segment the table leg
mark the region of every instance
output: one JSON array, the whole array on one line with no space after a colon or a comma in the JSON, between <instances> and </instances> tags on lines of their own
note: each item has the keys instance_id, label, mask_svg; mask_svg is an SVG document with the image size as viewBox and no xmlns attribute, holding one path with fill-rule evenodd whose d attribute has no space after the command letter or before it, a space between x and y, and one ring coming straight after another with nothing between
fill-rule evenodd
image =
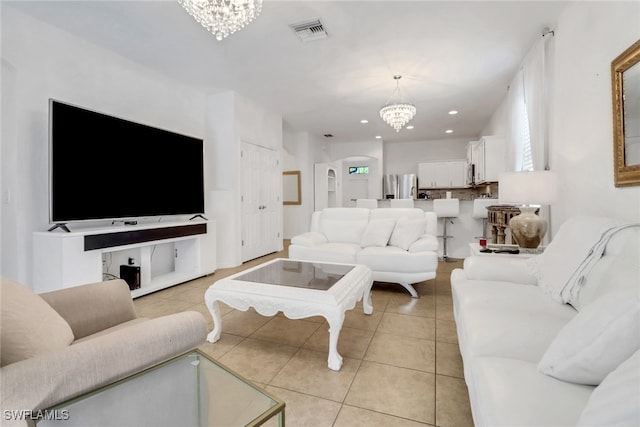
<instances>
[{"instance_id":1,"label":"table leg","mask_svg":"<svg viewBox=\"0 0 640 427\"><path fill-rule=\"evenodd\" d=\"M213 343L214 343L220 339L221 331L221 317L218 303L217 299L211 302L210 307L208 307L213 319L214 325L213 329L207 336L207 341Z\"/></svg>"},{"instance_id":2,"label":"table leg","mask_svg":"<svg viewBox=\"0 0 640 427\"><path fill-rule=\"evenodd\" d=\"M338 353L337 346L339 336L345 315L342 311L332 316L328 316L327 320L329 324L329 346L328 365L329 369L336 371L340 371L343 361L342 356Z\"/></svg>"},{"instance_id":3,"label":"table leg","mask_svg":"<svg viewBox=\"0 0 640 427\"><path fill-rule=\"evenodd\" d=\"M369 285L365 287L362 300L363 300L363 309L364 313L369 315L373 313L373 308L371 298L371 289L373 282L373 280Z\"/></svg>"}]
</instances>

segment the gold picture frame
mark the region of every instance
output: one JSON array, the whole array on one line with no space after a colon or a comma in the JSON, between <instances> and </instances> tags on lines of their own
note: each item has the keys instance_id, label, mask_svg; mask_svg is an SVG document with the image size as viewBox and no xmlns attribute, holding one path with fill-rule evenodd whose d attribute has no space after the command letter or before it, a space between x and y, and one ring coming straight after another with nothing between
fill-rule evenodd
<instances>
[{"instance_id":1,"label":"gold picture frame","mask_svg":"<svg viewBox=\"0 0 640 427\"><path fill-rule=\"evenodd\" d=\"M301 205L301 184L300 171L283 171L283 205Z\"/></svg>"},{"instance_id":2,"label":"gold picture frame","mask_svg":"<svg viewBox=\"0 0 640 427\"><path fill-rule=\"evenodd\" d=\"M640 185L640 135L640 107L640 40L638 40L612 61L611 66L613 113L613 124L614 136L613 140L614 158L614 183L616 187ZM634 117L634 122L630 123L629 117Z\"/></svg>"}]
</instances>

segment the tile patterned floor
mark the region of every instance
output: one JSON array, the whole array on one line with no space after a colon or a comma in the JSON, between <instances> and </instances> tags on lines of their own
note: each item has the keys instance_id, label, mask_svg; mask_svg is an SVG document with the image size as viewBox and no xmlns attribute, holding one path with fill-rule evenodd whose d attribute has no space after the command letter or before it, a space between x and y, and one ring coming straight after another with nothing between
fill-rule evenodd
<instances>
[{"instance_id":1,"label":"tile patterned floor","mask_svg":"<svg viewBox=\"0 0 640 427\"><path fill-rule=\"evenodd\" d=\"M251 309L243 313L221 304L223 328L221 339L216 344L205 343L200 349L286 402L286 425L291 426L335 427L358 426L391 426L408 427L427 426L456 427L473 426L453 317L449 276L452 269L461 266L461 261L439 264L437 278L414 285L421 297L415 300L399 285L374 283L372 295L374 314L363 315L361 303L347 313L337 348L344 359L342 370L337 372L327 369L328 325L322 316L292 321L280 314L270 317L261 316ZM274 258L288 256L286 250L228 269L219 269L215 274L135 299L134 303L140 316L153 317L188 310L200 311L212 329L213 322L204 302L204 294L207 288L217 280Z\"/></svg>"}]
</instances>

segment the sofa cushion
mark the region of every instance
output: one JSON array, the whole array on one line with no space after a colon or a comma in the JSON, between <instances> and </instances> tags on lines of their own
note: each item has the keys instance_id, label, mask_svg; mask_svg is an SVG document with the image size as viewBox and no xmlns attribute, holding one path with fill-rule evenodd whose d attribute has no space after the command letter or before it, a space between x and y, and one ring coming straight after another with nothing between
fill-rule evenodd
<instances>
[{"instance_id":1,"label":"sofa cushion","mask_svg":"<svg viewBox=\"0 0 640 427\"><path fill-rule=\"evenodd\" d=\"M408 250L412 243L418 240L419 237L424 234L426 225L426 218L415 219L401 218L397 220L397 222L389 240L389 245L398 247L404 250Z\"/></svg>"},{"instance_id":2,"label":"sofa cushion","mask_svg":"<svg viewBox=\"0 0 640 427\"><path fill-rule=\"evenodd\" d=\"M594 388L589 386L563 382L537 372L535 363L513 359L497 357L480 357L464 362L471 365L470 370L472 378L470 389L470 397L476 426L507 426L511 427L540 426L575 426Z\"/></svg>"},{"instance_id":3,"label":"sofa cushion","mask_svg":"<svg viewBox=\"0 0 640 427\"><path fill-rule=\"evenodd\" d=\"M425 218L425 211L419 208L379 208L377 209L372 209L370 213L370 219L387 219L391 218L397 220L401 218L416 219L420 219Z\"/></svg>"},{"instance_id":4,"label":"sofa cushion","mask_svg":"<svg viewBox=\"0 0 640 427\"><path fill-rule=\"evenodd\" d=\"M68 347L74 340L73 332L67 322L48 304L38 295L28 288L24 286L5 278L0 278L2 296L0 329L1 345L1 365L3 366L52 351Z\"/></svg>"},{"instance_id":5,"label":"sofa cushion","mask_svg":"<svg viewBox=\"0 0 640 427\"><path fill-rule=\"evenodd\" d=\"M360 244L363 247L375 246L384 247L386 246L394 229L396 222L392 217L388 219L374 219L370 220L363 234L362 240Z\"/></svg>"},{"instance_id":6,"label":"sofa cushion","mask_svg":"<svg viewBox=\"0 0 640 427\"><path fill-rule=\"evenodd\" d=\"M540 372L565 381L584 384L597 385L620 364L640 348L640 300L636 292L613 292L605 295L581 311L566 325L562 328L543 356L538 366Z\"/></svg>"},{"instance_id":7,"label":"sofa cushion","mask_svg":"<svg viewBox=\"0 0 640 427\"><path fill-rule=\"evenodd\" d=\"M327 243L311 247L295 246L289 246L289 259L305 260L327 262L332 262L356 264L356 254L362 249L359 244L345 243Z\"/></svg>"},{"instance_id":8,"label":"sofa cushion","mask_svg":"<svg viewBox=\"0 0 640 427\"><path fill-rule=\"evenodd\" d=\"M589 399L577 423L578 427L597 426L640 426L640 350L638 350L604 379L600 385L596 387Z\"/></svg>"},{"instance_id":9,"label":"sofa cushion","mask_svg":"<svg viewBox=\"0 0 640 427\"><path fill-rule=\"evenodd\" d=\"M538 280L538 284L544 291L558 302L573 304L578 307L578 295L585 276L588 276L590 270L597 262L604 251L607 241L625 224L621 221L613 218L602 217L579 216L570 219L563 223L551 242L542 254L528 259L527 263Z\"/></svg>"},{"instance_id":10,"label":"sofa cushion","mask_svg":"<svg viewBox=\"0 0 640 427\"><path fill-rule=\"evenodd\" d=\"M537 364L561 328L565 325L576 315L576 311L569 305L557 303L542 292L537 286L521 285L504 282L480 281L479 280L456 282L452 281L452 289L457 327L462 355L466 357L487 355L509 357L532 362Z\"/></svg>"},{"instance_id":11,"label":"sofa cushion","mask_svg":"<svg viewBox=\"0 0 640 427\"><path fill-rule=\"evenodd\" d=\"M329 242L360 244L365 229L369 221L369 209L363 208L327 208L322 211L322 215L320 219L319 231L324 234Z\"/></svg>"},{"instance_id":12,"label":"sofa cushion","mask_svg":"<svg viewBox=\"0 0 640 427\"><path fill-rule=\"evenodd\" d=\"M319 232L307 232L302 234L294 236L291 240L291 245L298 245L311 247L312 246L327 243L327 239L325 235Z\"/></svg>"},{"instance_id":13,"label":"sofa cushion","mask_svg":"<svg viewBox=\"0 0 640 427\"><path fill-rule=\"evenodd\" d=\"M427 234L423 234L419 239L412 243L409 248L409 252L419 252L430 251L437 252L439 248L439 243L436 236Z\"/></svg>"},{"instance_id":14,"label":"sofa cushion","mask_svg":"<svg viewBox=\"0 0 640 427\"><path fill-rule=\"evenodd\" d=\"M604 254L585 279L580 292L576 307L579 310L597 300L606 293L623 290L629 290L640 292L640 249L640 228L629 228L616 233L607 244Z\"/></svg>"},{"instance_id":15,"label":"sofa cushion","mask_svg":"<svg viewBox=\"0 0 640 427\"><path fill-rule=\"evenodd\" d=\"M385 247L368 247L361 250L356 257L356 263L366 265L374 271L415 273L425 271L425 266L430 265L433 257L433 252L424 252L410 253L400 248L393 246L387 246Z\"/></svg>"}]
</instances>

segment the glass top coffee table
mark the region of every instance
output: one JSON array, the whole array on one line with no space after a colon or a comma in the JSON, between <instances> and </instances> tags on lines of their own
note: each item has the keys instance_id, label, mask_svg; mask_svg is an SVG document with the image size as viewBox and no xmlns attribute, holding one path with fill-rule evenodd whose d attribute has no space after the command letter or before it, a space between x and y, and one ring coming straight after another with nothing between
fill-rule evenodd
<instances>
[{"instance_id":1,"label":"glass top coffee table","mask_svg":"<svg viewBox=\"0 0 640 427\"><path fill-rule=\"evenodd\" d=\"M165 426L170 427L212 426L227 427L261 425L276 415L280 426L284 426L285 404L198 350L194 350L137 374L53 407L47 412L54 415L37 423L38 427L46 426L83 427Z\"/></svg>"},{"instance_id":2,"label":"glass top coffee table","mask_svg":"<svg viewBox=\"0 0 640 427\"><path fill-rule=\"evenodd\" d=\"M315 316L324 316L329 324L329 344L328 367L333 370L341 370L342 358L336 348L346 310L353 309L358 301L362 300L364 313L370 315L373 311L370 295L373 281L371 270L363 265L358 265L303 261L279 258L217 281L205 292L205 302L212 315L214 322L214 329L209 333L207 340L212 343L219 340L222 328L219 301L243 312L252 307L263 316L272 316L280 311L289 319L298 319Z\"/></svg>"}]
</instances>

